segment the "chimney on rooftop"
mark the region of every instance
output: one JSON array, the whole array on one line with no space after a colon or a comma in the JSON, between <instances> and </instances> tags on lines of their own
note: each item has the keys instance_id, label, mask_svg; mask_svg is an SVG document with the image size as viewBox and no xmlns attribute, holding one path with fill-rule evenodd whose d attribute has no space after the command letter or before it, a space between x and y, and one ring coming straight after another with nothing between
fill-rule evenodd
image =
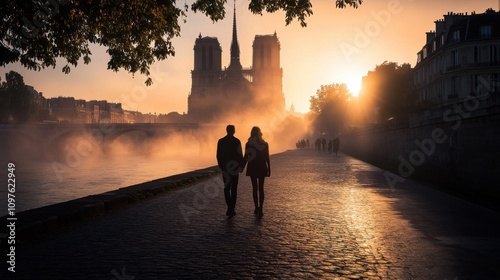
<instances>
[{"instance_id":1,"label":"chimney on rooftop","mask_svg":"<svg viewBox=\"0 0 500 280\"><path fill-rule=\"evenodd\" d=\"M435 38L436 37L436 33L432 31L428 32L426 32L426 36L427 34L426 38L427 38L426 42L428 43L432 42Z\"/></svg>"}]
</instances>

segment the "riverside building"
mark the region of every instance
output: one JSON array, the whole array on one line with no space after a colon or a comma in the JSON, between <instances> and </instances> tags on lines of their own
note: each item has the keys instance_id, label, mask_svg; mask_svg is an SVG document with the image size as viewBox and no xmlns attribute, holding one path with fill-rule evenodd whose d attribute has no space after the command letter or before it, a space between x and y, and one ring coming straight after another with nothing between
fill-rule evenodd
<instances>
[{"instance_id":1,"label":"riverside building","mask_svg":"<svg viewBox=\"0 0 500 280\"><path fill-rule=\"evenodd\" d=\"M500 86L499 82L500 70L500 12L489 9L483 14L470 13L447 13L443 19L435 21L436 31L426 32L427 38L426 43L418 53L413 77L416 93L416 104L425 108L436 108L461 102L468 98L490 94L493 99L497 98Z\"/></svg>"}]
</instances>

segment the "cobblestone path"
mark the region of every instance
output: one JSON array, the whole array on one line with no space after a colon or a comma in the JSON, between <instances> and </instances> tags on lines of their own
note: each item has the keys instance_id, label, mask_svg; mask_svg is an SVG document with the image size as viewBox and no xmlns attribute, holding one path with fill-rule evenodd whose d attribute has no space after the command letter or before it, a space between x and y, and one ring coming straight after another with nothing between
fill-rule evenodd
<instances>
[{"instance_id":1,"label":"cobblestone path","mask_svg":"<svg viewBox=\"0 0 500 280\"><path fill-rule=\"evenodd\" d=\"M296 150L276 155L271 158L272 176L266 180L266 193L263 219L258 219L254 216L250 179L241 175L235 216L230 219L226 217L221 178L215 178L180 189L93 220L86 222L19 247L15 275L19 279L197 279L451 279L500 279L498 268L500 257L500 215L439 192L408 180L391 190L383 175L385 171L345 155L336 156L311 150Z\"/></svg>"}]
</instances>

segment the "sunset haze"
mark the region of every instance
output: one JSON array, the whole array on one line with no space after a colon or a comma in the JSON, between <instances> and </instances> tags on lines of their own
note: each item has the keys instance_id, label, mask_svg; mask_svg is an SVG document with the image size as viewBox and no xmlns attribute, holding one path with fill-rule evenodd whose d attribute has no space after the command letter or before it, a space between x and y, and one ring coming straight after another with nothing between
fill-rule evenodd
<instances>
[{"instance_id":1,"label":"sunset haze","mask_svg":"<svg viewBox=\"0 0 500 280\"><path fill-rule=\"evenodd\" d=\"M434 29L434 22L448 12L465 13L482 13L488 8L499 9L497 0L481 1L452 0L430 1L393 0L383 1L367 0L358 8L336 9L333 1L319 1L313 3L313 15L306 19L308 27L302 28L296 20L286 27L284 13L278 12L273 14L253 15L248 9L248 1L236 1L239 46L241 51L241 64L245 67L252 66L252 45L254 36L277 33L281 46L281 66L283 70L283 89L287 110L293 104L296 112L309 112L309 100L323 84L346 83L356 96L363 75L385 61L415 64L417 53L425 43L425 33ZM165 114L172 111L187 112L187 99L190 92L193 63L193 49L195 40L199 35L217 37L222 48L222 67L228 67L233 13L232 1L226 4L226 16L224 20L214 23L202 14L187 13L186 23L181 23L181 36L173 40L176 53L174 57L152 64L153 85L148 87L144 84L146 77L137 73L135 76L123 70L117 73L107 69L108 55L105 48L97 46L93 48L92 61L88 66L82 62L68 74L63 74L61 68L66 64L62 60L55 69L49 68L38 72L26 70L18 63L8 65L1 70L2 82L5 78L5 73L12 70L19 72L24 78L25 83L33 86L47 98L61 96L71 96L77 99L94 100L105 100L122 103L124 109L150 113Z\"/></svg>"}]
</instances>

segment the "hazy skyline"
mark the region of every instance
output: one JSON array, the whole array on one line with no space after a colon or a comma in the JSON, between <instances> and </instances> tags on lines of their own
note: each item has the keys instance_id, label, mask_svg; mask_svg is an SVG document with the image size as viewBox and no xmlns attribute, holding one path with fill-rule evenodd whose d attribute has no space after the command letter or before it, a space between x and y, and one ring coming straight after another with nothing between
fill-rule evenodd
<instances>
[{"instance_id":1,"label":"hazy skyline","mask_svg":"<svg viewBox=\"0 0 500 280\"><path fill-rule=\"evenodd\" d=\"M248 9L248 1L236 1L238 37L243 67L252 67L252 43L255 35L272 34L276 31L281 44L281 66L283 70L283 88L287 110L293 103L297 112L309 112L309 99L323 85L335 83L347 83L351 90L358 91L363 75L385 61L415 64L417 53L425 43L425 32L435 30L434 21L440 19L449 12L462 13L482 13L488 8L499 9L499 0L482 1L448 0L435 1L427 0L365 0L359 8L336 9L334 1L313 2L313 15L306 20L309 27L303 28L295 21L286 27L283 12L271 14L253 15ZM58 64L55 69L49 68L39 72L27 70L17 63L8 65L0 70L2 82L7 71L14 70L24 76L25 83L44 93L44 97L70 96L86 100L97 99L123 103L125 109L149 113L187 112L187 100L191 85L191 71L194 63L193 50L195 40L199 35L217 37L222 48L222 66L228 66L233 13L233 2L226 3L226 19L215 23L203 15L189 12L185 23L181 23L181 37L173 39L176 55L151 66L154 85L147 87L144 83L146 77L139 74L133 75L123 70L117 73L107 70L108 55L103 47L94 46L91 64L85 66L82 62L67 75L61 72L64 63Z\"/></svg>"}]
</instances>

